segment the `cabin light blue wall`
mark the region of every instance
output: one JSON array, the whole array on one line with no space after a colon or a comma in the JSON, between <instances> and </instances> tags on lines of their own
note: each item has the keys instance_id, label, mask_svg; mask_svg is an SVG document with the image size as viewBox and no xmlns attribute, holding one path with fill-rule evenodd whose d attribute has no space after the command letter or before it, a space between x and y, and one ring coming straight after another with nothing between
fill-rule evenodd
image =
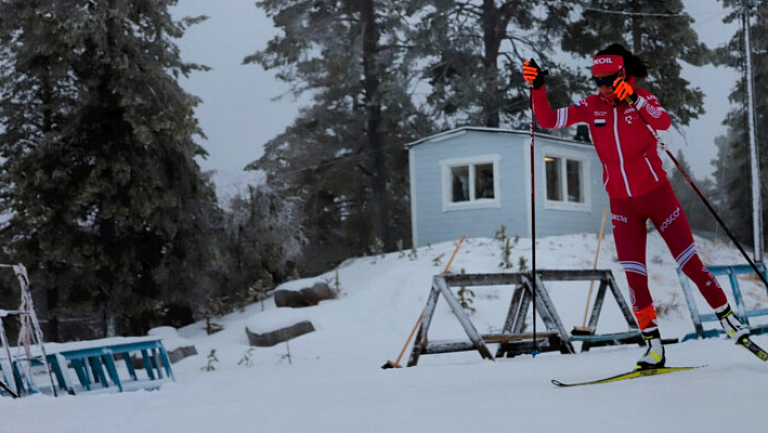
<instances>
[{"instance_id":1,"label":"cabin light blue wall","mask_svg":"<svg viewBox=\"0 0 768 433\"><path fill-rule=\"evenodd\" d=\"M484 128L459 128L408 144L410 171L412 232L414 246L420 246L458 239L463 235L470 237L491 237L505 224L509 236L531 237L531 225L528 217L531 207L530 134L526 132ZM602 168L592 145L537 134L535 143L536 199L536 237L575 233L595 233L599 230L603 209L610 205L602 184ZM491 207L479 209L445 209L443 198L443 174L441 162L474 157L497 159L499 180L498 203ZM545 201L544 154L586 160L585 172L587 188L586 204L579 209L560 209L561 205ZM610 224L606 223L606 230L610 230Z\"/></svg>"}]
</instances>

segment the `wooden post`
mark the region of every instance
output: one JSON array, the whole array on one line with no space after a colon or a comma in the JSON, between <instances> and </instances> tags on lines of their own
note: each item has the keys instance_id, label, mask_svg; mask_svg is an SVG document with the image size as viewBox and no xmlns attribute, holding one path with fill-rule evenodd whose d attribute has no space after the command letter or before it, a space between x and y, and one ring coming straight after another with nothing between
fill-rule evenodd
<instances>
[{"instance_id":1,"label":"wooden post","mask_svg":"<svg viewBox=\"0 0 768 433\"><path fill-rule=\"evenodd\" d=\"M587 327L587 318L592 295L594 287L594 280L591 280L589 289L582 326L573 328L572 333L575 335L591 335L595 333L595 329L593 328ZM599 230L597 247L594 261L593 270L597 269L598 262L601 245L604 233L605 223L607 215L607 209L604 209L602 217L601 225Z\"/></svg>"}]
</instances>

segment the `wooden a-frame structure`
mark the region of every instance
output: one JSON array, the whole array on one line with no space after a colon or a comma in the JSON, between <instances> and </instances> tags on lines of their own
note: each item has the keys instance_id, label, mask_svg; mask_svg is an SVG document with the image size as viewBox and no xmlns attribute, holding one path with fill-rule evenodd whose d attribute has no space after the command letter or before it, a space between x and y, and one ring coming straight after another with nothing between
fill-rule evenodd
<instances>
[{"instance_id":1,"label":"wooden a-frame structure","mask_svg":"<svg viewBox=\"0 0 768 433\"><path fill-rule=\"evenodd\" d=\"M619 344L641 344L642 340L639 328L631 310L621 294L610 270L537 270L535 276L529 272L486 274L435 275L412 351L407 366L416 366L421 355L477 350L483 358L492 360L500 356L513 356L525 353L532 353L534 347L539 351L559 351L564 354L575 353L573 342L582 341L582 352L596 346ZM596 329L606 295L610 290L628 324L628 331L608 334L573 335L566 331L544 285L544 281L581 281L595 280L600 282L589 320L589 328ZM484 286L512 286L514 291L508 313L501 334L480 335L452 291L451 287L479 287ZM446 301L470 340L428 341L427 334L440 296ZM533 334L523 333L529 308L535 299L536 311L546 326L546 331L536 335L535 346ZM495 357L487 346L492 343L499 344Z\"/></svg>"}]
</instances>

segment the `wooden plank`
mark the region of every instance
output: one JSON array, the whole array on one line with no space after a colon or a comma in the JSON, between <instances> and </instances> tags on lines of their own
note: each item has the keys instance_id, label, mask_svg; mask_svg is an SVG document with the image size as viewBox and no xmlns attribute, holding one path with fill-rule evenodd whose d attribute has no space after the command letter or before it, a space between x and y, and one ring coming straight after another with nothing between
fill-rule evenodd
<instances>
[{"instance_id":1,"label":"wooden plank","mask_svg":"<svg viewBox=\"0 0 768 433\"><path fill-rule=\"evenodd\" d=\"M498 273L494 274L468 274L444 275L445 282L450 286L453 287L480 286L512 286L521 284L523 275L519 273Z\"/></svg>"},{"instance_id":2,"label":"wooden plank","mask_svg":"<svg viewBox=\"0 0 768 433\"><path fill-rule=\"evenodd\" d=\"M488 334L482 335L482 339L487 343L505 343L514 341L531 340L533 339L533 333L526 333L524 334ZM539 338L550 338L559 335L553 332L541 333L537 332L536 337Z\"/></svg>"},{"instance_id":3,"label":"wooden plank","mask_svg":"<svg viewBox=\"0 0 768 433\"><path fill-rule=\"evenodd\" d=\"M463 341L436 341L430 342L423 347L421 354L433 354L450 353L462 351L473 351L477 349L475 345L472 341L467 340Z\"/></svg>"},{"instance_id":4,"label":"wooden plank","mask_svg":"<svg viewBox=\"0 0 768 433\"><path fill-rule=\"evenodd\" d=\"M514 290L512 299L504 325L502 329L503 333L507 334L512 333L513 327L515 323L515 318L519 316L519 312L522 305L522 300L524 291L521 285L518 285Z\"/></svg>"},{"instance_id":5,"label":"wooden plank","mask_svg":"<svg viewBox=\"0 0 768 433\"><path fill-rule=\"evenodd\" d=\"M605 279L607 274L611 272L610 270L602 269L579 269L565 270L537 269L537 274L541 279L546 281L550 280L563 281L567 281L600 280Z\"/></svg>"},{"instance_id":6,"label":"wooden plank","mask_svg":"<svg viewBox=\"0 0 768 433\"><path fill-rule=\"evenodd\" d=\"M519 355L532 353L534 348L533 340L522 340L520 341L514 341L506 343L501 343L500 348L500 356L513 357ZM536 349L540 352L545 352L559 350L562 352L560 345L554 343L559 342L559 337L545 338L538 338L538 334L537 332Z\"/></svg>"},{"instance_id":7,"label":"wooden plank","mask_svg":"<svg viewBox=\"0 0 768 433\"><path fill-rule=\"evenodd\" d=\"M588 327L593 330L596 330L604 301L608 283L606 280L601 280L595 300L592 309L591 315L589 321Z\"/></svg>"},{"instance_id":8,"label":"wooden plank","mask_svg":"<svg viewBox=\"0 0 768 433\"><path fill-rule=\"evenodd\" d=\"M570 341L570 335L565 329L560 319L545 287L537 274L535 277L534 289L537 295L536 301L541 304L536 306L542 310L539 313L547 325L548 331L555 332L559 335L561 342L561 350L566 351L563 353L576 353Z\"/></svg>"},{"instance_id":9,"label":"wooden plank","mask_svg":"<svg viewBox=\"0 0 768 433\"><path fill-rule=\"evenodd\" d=\"M439 291L433 279L433 282L428 299L423 311L423 316L417 332L407 366L409 367L417 365L419 357L424 350L427 344L427 336L429 327L431 323L432 317L439 298Z\"/></svg>"},{"instance_id":10,"label":"wooden plank","mask_svg":"<svg viewBox=\"0 0 768 433\"><path fill-rule=\"evenodd\" d=\"M575 335L571 337L571 340L576 341L603 342L604 341L617 341L633 339L640 339L641 342L641 334L639 330L630 331L624 332L607 334L591 335Z\"/></svg>"}]
</instances>

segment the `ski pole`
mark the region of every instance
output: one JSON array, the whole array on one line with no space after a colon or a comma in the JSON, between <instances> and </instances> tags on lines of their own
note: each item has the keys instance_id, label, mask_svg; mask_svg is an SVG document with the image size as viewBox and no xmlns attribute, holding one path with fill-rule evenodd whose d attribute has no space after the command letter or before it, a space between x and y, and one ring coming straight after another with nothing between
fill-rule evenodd
<instances>
[{"instance_id":1,"label":"ski pole","mask_svg":"<svg viewBox=\"0 0 768 433\"><path fill-rule=\"evenodd\" d=\"M534 357L539 354L537 347L536 309L536 302L537 298L536 293L537 288L536 259L536 242L535 219L535 116L533 100L533 82L529 82L529 104L531 112L531 142L530 146L531 180L531 226L532 248L532 269L531 273L532 281L532 294L533 306L532 311L533 333L533 343L532 356ZM541 77L548 75L548 70L540 71Z\"/></svg>"},{"instance_id":2,"label":"ski pole","mask_svg":"<svg viewBox=\"0 0 768 433\"><path fill-rule=\"evenodd\" d=\"M640 118L651 132L657 141L695 192L715 218L720 225L731 240L737 247L741 253L768 289L768 281L765 277L759 270L754 262L749 256L734 235L709 202L693 180L687 171L683 168L679 162L661 139L657 132L643 116L639 109L633 103L627 96L624 101L634 108Z\"/></svg>"},{"instance_id":3,"label":"ski pole","mask_svg":"<svg viewBox=\"0 0 768 433\"><path fill-rule=\"evenodd\" d=\"M530 147L531 157L531 220L532 246L532 269L531 273L532 279L532 293L533 304L532 311L533 333L533 345L532 356L534 357L539 353L537 349L536 305L536 252L535 217L535 115L533 105L533 88L531 85L530 92L531 128L531 143Z\"/></svg>"}]
</instances>

